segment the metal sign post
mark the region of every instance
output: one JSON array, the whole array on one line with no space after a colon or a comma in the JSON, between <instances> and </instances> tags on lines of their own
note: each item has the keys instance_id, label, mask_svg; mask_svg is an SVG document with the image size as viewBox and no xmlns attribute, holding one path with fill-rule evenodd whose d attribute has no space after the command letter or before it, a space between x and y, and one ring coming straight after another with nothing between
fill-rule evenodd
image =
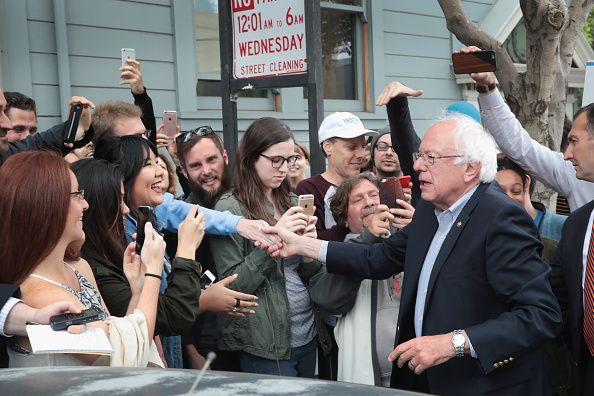
<instances>
[{"instance_id":1,"label":"metal sign post","mask_svg":"<svg viewBox=\"0 0 594 396\"><path fill-rule=\"evenodd\" d=\"M322 89L320 0L219 0L219 16L223 126L224 145L233 162L238 143L237 112L237 92L245 90L306 86L308 90L308 105L309 133L312 174L322 173L324 169L324 161L317 139L317 132L323 117L323 93Z\"/></svg>"}]
</instances>

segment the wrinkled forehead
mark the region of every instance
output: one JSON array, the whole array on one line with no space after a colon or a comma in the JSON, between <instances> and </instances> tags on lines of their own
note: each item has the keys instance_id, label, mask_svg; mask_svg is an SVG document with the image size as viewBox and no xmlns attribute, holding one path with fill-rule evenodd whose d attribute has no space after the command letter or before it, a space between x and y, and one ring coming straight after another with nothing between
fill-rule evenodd
<instances>
[{"instance_id":1,"label":"wrinkled forehead","mask_svg":"<svg viewBox=\"0 0 594 396\"><path fill-rule=\"evenodd\" d=\"M454 133L455 121L451 120L446 120L437 123L430 127L426 132L421 142L419 149L422 152L445 152L449 150L455 150Z\"/></svg>"}]
</instances>

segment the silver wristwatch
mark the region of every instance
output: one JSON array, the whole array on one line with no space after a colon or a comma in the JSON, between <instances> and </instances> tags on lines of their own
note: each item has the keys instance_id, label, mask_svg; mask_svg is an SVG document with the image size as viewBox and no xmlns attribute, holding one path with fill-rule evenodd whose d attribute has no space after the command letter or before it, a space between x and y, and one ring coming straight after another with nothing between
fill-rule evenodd
<instances>
[{"instance_id":1,"label":"silver wristwatch","mask_svg":"<svg viewBox=\"0 0 594 396\"><path fill-rule=\"evenodd\" d=\"M453 335L451 339L452 344L454 348L456 357L463 357L464 355L464 347L466 340L465 336L462 334L462 330L458 329L459 330L454 330Z\"/></svg>"}]
</instances>

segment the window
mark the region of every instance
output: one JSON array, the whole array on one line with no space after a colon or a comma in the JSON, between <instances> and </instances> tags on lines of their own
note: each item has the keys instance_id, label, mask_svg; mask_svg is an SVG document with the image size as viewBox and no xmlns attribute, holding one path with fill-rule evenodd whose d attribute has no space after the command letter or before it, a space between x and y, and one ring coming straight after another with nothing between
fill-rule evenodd
<instances>
[{"instance_id":1,"label":"window","mask_svg":"<svg viewBox=\"0 0 594 396\"><path fill-rule=\"evenodd\" d=\"M522 64L526 64L526 27L523 17L514 28L507 38L504 42L503 45L512 59L514 63Z\"/></svg>"},{"instance_id":2,"label":"window","mask_svg":"<svg viewBox=\"0 0 594 396\"><path fill-rule=\"evenodd\" d=\"M355 100L361 99L363 89L362 80L363 69L362 48L368 44L363 42L362 37L363 24L360 19L365 13L364 0L330 0L321 2L322 63L324 82L324 99ZM305 98L308 92L304 91Z\"/></svg>"},{"instance_id":3,"label":"window","mask_svg":"<svg viewBox=\"0 0 594 396\"><path fill-rule=\"evenodd\" d=\"M363 111L365 107L362 103L368 95L369 87L364 86L365 76L368 72L367 48L369 44L366 39L368 26L365 22L368 0L321 0L322 56L324 98L329 109L333 107L348 111ZM194 14L197 75L196 91L200 108L216 108L215 98L220 98L220 66L219 43L218 0L194 0ZM262 100L259 106L252 103L251 108L258 109L269 108L270 103L274 109L274 100L270 90L254 90L239 93L239 97L249 97ZM307 98L307 91L304 87L303 98ZM332 106L334 100L341 101ZM305 109L308 104L304 101ZM263 108L261 103L266 103Z\"/></svg>"},{"instance_id":4,"label":"window","mask_svg":"<svg viewBox=\"0 0 594 396\"><path fill-rule=\"evenodd\" d=\"M195 41L197 72L197 76L196 93L199 98L199 104L200 108L219 108L221 95L220 78L221 73L220 62L219 29L218 0L194 0L194 20L196 43ZM255 103L256 108L264 109L268 109L272 99L269 90L262 89L237 93L239 97L259 98L264 99L264 103ZM200 100L200 97L216 97L219 101L213 100Z\"/></svg>"}]
</instances>

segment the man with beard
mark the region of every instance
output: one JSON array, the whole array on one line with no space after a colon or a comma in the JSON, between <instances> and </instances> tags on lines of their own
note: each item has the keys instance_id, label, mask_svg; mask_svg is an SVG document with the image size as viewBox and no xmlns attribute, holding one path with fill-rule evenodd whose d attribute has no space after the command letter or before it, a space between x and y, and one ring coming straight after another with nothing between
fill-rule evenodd
<instances>
[{"instance_id":1,"label":"man with beard","mask_svg":"<svg viewBox=\"0 0 594 396\"><path fill-rule=\"evenodd\" d=\"M186 202L193 204L199 204L208 208L212 208L222 194L228 191L231 187L228 169L228 157L221 141L209 125L187 132L183 132L177 139L177 151L180 162L180 170L187 179L190 187L190 193L186 198Z\"/></svg>"},{"instance_id":2,"label":"man with beard","mask_svg":"<svg viewBox=\"0 0 594 396\"><path fill-rule=\"evenodd\" d=\"M231 182L228 170L228 156L219 137L215 134L210 126L203 126L187 132L182 132L176 139L178 156L180 163L180 170L187 180L190 192L184 201L192 204L196 204L212 209L222 194L230 190ZM219 351L217 345L217 318L215 314L210 312L204 312L198 316L194 325L187 333L182 335L182 343L186 368L201 369L204 364L206 355L212 351L217 354L217 358L211 367L215 370L234 371L240 371L238 357L235 352ZM203 242L197 252L197 259L202 265L203 273L208 269L216 278L217 274L210 250L209 244ZM202 279L208 281L201 286L205 288L209 282L203 274Z\"/></svg>"},{"instance_id":3,"label":"man with beard","mask_svg":"<svg viewBox=\"0 0 594 396\"><path fill-rule=\"evenodd\" d=\"M392 144L392 138L389 128L383 128L378 131L379 135L372 140L371 145L371 160L374 172L380 179L390 177L395 177L402 176L402 172L398 156L394 147Z\"/></svg>"}]
</instances>

